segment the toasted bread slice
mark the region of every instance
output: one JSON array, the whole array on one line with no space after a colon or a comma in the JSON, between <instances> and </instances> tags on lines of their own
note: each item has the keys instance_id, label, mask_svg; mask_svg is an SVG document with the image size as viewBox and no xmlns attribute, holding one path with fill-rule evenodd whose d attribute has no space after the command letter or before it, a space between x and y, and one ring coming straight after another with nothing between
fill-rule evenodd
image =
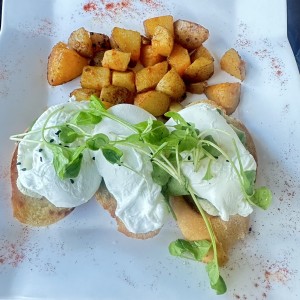
<instances>
[{"instance_id":1,"label":"toasted bread slice","mask_svg":"<svg viewBox=\"0 0 300 300\"><path fill-rule=\"evenodd\" d=\"M249 217L244 217L236 215L230 217L229 221L223 221L220 217L216 217L206 214L211 223L214 232L216 237L218 256L218 261L220 265L224 265L228 260L228 253L237 241L244 238L248 232L249 228ZM176 216L178 225L185 239L192 241L195 240L210 240L210 237L204 221L199 212L187 201L182 197L173 197L170 201L171 206ZM254 142L247 128L238 120L237 120L232 117L226 117L227 121L232 125L246 134L246 147L257 162L257 156ZM204 260L204 262L209 262L213 257L212 249ZM208 100L199 102L205 102L215 106L212 101L206 101Z\"/></svg>"},{"instance_id":2,"label":"toasted bread slice","mask_svg":"<svg viewBox=\"0 0 300 300\"><path fill-rule=\"evenodd\" d=\"M18 150L17 146L14 152L11 163L11 185L12 191L11 200L13 209L13 213L14 217L22 223L33 226L46 226L57 222L65 217L72 212L73 208L59 208L55 206L45 198L39 199L27 196L20 192L16 184L18 176L17 165L17 154Z\"/></svg>"},{"instance_id":3,"label":"toasted bread slice","mask_svg":"<svg viewBox=\"0 0 300 300\"><path fill-rule=\"evenodd\" d=\"M133 233L128 230L125 225L120 218L117 217L115 213L117 207L117 203L114 197L110 193L106 187L104 182L103 180L95 196L98 203L102 205L103 208L109 212L112 217L116 219L117 224L118 228L118 231L124 234L129 237L139 239L146 239L151 238L158 234L160 230L160 229L153 231L152 231L145 233Z\"/></svg>"}]
</instances>

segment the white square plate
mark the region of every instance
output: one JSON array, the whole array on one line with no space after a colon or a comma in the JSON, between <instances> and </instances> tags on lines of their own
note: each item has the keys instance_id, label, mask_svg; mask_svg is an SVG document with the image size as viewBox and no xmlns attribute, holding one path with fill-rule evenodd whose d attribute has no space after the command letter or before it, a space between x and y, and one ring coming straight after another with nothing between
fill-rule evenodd
<instances>
[{"instance_id":1,"label":"white square plate","mask_svg":"<svg viewBox=\"0 0 300 300\"><path fill-rule=\"evenodd\" d=\"M40 0L4 0L2 30L0 34L0 265L0 299L127 299L242 299L300 299L299 249L300 199L299 171L300 167L300 107L299 103L300 87L299 73L286 36L286 4L284 0L226 0L191 0L179 1L143 0L139 1L75 0L54 1ZM228 265L221 270L229 291L223 296L216 296L210 288L204 265L171 257L168 252L168 244L181 235L171 219L157 237L143 242L127 238L117 232L115 223L101 207L92 201L78 208L69 216L57 224L44 228L31 228L20 224L13 219L10 203L10 190L9 167L14 144L9 139L10 135L21 132L50 105L67 100L70 91L79 84L78 80L58 87L49 87L46 78L47 58L53 45L59 41L67 41L70 32L82 26L91 31L109 33L115 25L143 31L142 22L145 18L171 13L175 19L188 19L201 24L210 30L210 38L205 44L216 58L216 73L211 83L236 80L220 71L217 63L223 53L231 47L236 48L247 63L247 78L242 84L242 99L235 115L242 120L252 133L257 146L259 162L258 183L269 186L273 190L274 202L267 212L255 210L251 219L251 229L247 238L233 249Z\"/></svg>"}]
</instances>

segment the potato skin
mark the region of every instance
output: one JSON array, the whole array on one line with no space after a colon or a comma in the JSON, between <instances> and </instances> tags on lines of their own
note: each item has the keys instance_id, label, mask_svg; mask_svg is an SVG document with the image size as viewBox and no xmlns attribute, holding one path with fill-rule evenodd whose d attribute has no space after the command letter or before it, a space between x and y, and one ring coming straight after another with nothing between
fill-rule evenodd
<instances>
[{"instance_id":1,"label":"potato skin","mask_svg":"<svg viewBox=\"0 0 300 300\"><path fill-rule=\"evenodd\" d=\"M123 103L127 103L132 104L134 99L134 94L127 89L123 87L111 85L110 85L103 87L100 94L100 98L102 101L112 103L113 105Z\"/></svg>"},{"instance_id":2,"label":"potato skin","mask_svg":"<svg viewBox=\"0 0 300 300\"><path fill-rule=\"evenodd\" d=\"M47 73L47 79L49 84L53 86L57 86L70 81L81 75L83 69L88 63L88 59L81 56L73 49L69 49L65 43L60 42L55 45L52 49L50 54L48 58Z\"/></svg>"},{"instance_id":3,"label":"potato skin","mask_svg":"<svg viewBox=\"0 0 300 300\"><path fill-rule=\"evenodd\" d=\"M160 116L167 112L171 101L169 96L163 93L154 90L152 91L145 92L143 93L137 94L134 100L134 104L144 109L150 113L155 116Z\"/></svg>"},{"instance_id":4,"label":"potato skin","mask_svg":"<svg viewBox=\"0 0 300 300\"><path fill-rule=\"evenodd\" d=\"M209 100L212 100L225 109L227 115L229 115L233 113L236 109L240 101L241 85L240 83L231 83L225 82L227 83L222 83L209 86L207 86L205 90L205 94Z\"/></svg>"},{"instance_id":5,"label":"potato skin","mask_svg":"<svg viewBox=\"0 0 300 300\"><path fill-rule=\"evenodd\" d=\"M79 88L74 90L70 93L70 97L74 96L76 99L76 101L86 101L90 99L91 95L94 95L98 97L100 96L100 90L84 88Z\"/></svg>"},{"instance_id":6,"label":"potato skin","mask_svg":"<svg viewBox=\"0 0 300 300\"><path fill-rule=\"evenodd\" d=\"M102 33L90 32L90 37L92 44L93 55L97 54L96 53L105 51L111 49L110 40L108 36Z\"/></svg>"},{"instance_id":7,"label":"potato skin","mask_svg":"<svg viewBox=\"0 0 300 300\"><path fill-rule=\"evenodd\" d=\"M204 27L196 23L184 20L177 20L174 24L174 32L175 42L180 44L185 48L189 50L192 50L197 48L201 46L203 42L204 42L208 39L209 35L209 31Z\"/></svg>"},{"instance_id":8,"label":"potato skin","mask_svg":"<svg viewBox=\"0 0 300 300\"><path fill-rule=\"evenodd\" d=\"M90 37L90 33L82 27L72 32L68 40L68 44L70 48L74 49L77 52L82 56L89 58L91 58L93 55L92 41Z\"/></svg>"}]
</instances>

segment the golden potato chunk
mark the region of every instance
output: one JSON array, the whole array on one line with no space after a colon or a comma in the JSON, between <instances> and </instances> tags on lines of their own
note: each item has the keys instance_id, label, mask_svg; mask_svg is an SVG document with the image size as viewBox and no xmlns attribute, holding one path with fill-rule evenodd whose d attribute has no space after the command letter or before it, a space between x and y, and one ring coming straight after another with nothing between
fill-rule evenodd
<instances>
[{"instance_id":1,"label":"golden potato chunk","mask_svg":"<svg viewBox=\"0 0 300 300\"><path fill-rule=\"evenodd\" d=\"M210 60L214 61L214 59L212 55L208 49L202 45L196 49L192 52L191 57L191 61L194 62L197 58L201 57L204 57Z\"/></svg>"},{"instance_id":2,"label":"golden potato chunk","mask_svg":"<svg viewBox=\"0 0 300 300\"><path fill-rule=\"evenodd\" d=\"M180 76L182 76L184 72L191 63L190 57L187 49L183 48L182 46L178 44L174 44L173 49L168 59L169 64L175 69Z\"/></svg>"},{"instance_id":3,"label":"golden potato chunk","mask_svg":"<svg viewBox=\"0 0 300 300\"><path fill-rule=\"evenodd\" d=\"M240 99L241 85L240 83L219 83L221 84L210 85L212 86L207 86L204 92L208 99L212 100L225 109L225 110L228 115L234 112L239 103Z\"/></svg>"},{"instance_id":4,"label":"golden potato chunk","mask_svg":"<svg viewBox=\"0 0 300 300\"><path fill-rule=\"evenodd\" d=\"M207 86L207 82L196 82L198 83L193 83L189 84L186 86L187 92L189 92L193 94L200 94L204 93L205 89Z\"/></svg>"},{"instance_id":5,"label":"golden potato chunk","mask_svg":"<svg viewBox=\"0 0 300 300\"><path fill-rule=\"evenodd\" d=\"M69 49L65 43L60 42L55 45L52 49L50 54L48 58L47 73L47 80L50 85L55 86L65 83L72 80L77 77L82 73L83 69L88 63L88 59L81 56L73 49Z\"/></svg>"},{"instance_id":6,"label":"golden potato chunk","mask_svg":"<svg viewBox=\"0 0 300 300\"><path fill-rule=\"evenodd\" d=\"M185 48L189 50L192 50L197 48L201 46L201 44L207 40L209 36L209 32L207 29L200 25L196 23L184 20L177 20L174 24L174 32L175 42L180 44Z\"/></svg>"},{"instance_id":7,"label":"golden potato chunk","mask_svg":"<svg viewBox=\"0 0 300 300\"><path fill-rule=\"evenodd\" d=\"M70 48L74 49L77 52L82 56L89 58L92 57L93 54L92 41L90 37L90 33L82 27L72 32L68 40L68 44Z\"/></svg>"},{"instance_id":8,"label":"golden potato chunk","mask_svg":"<svg viewBox=\"0 0 300 300\"><path fill-rule=\"evenodd\" d=\"M70 94L71 98L73 95L76 99L76 101L82 101L89 100L91 95L94 95L98 97L100 96L100 90L93 89L87 88L80 88L73 90Z\"/></svg>"},{"instance_id":9,"label":"golden potato chunk","mask_svg":"<svg viewBox=\"0 0 300 300\"><path fill-rule=\"evenodd\" d=\"M168 65L167 60L163 62L159 63L149 67L141 69L141 70L136 73L135 81L136 87L137 92L141 92L149 90L155 88L158 83L168 71Z\"/></svg>"},{"instance_id":10,"label":"golden potato chunk","mask_svg":"<svg viewBox=\"0 0 300 300\"><path fill-rule=\"evenodd\" d=\"M170 97L167 95L158 91L153 90L153 91L144 92L144 93L137 94L134 100L134 104L142 108L150 113L155 116L160 116L167 112L170 104Z\"/></svg>"},{"instance_id":11,"label":"golden potato chunk","mask_svg":"<svg viewBox=\"0 0 300 300\"><path fill-rule=\"evenodd\" d=\"M173 101L173 103L172 101L169 107L169 111L174 112L178 112L184 108L184 107L181 103Z\"/></svg>"},{"instance_id":12,"label":"golden potato chunk","mask_svg":"<svg viewBox=\"0 0 300 300\"><path fill-rule=\"evenodd\" d=\"M166 73L158 83L156 87L156 90L164 93L170 96L172 100L181 101L184 94L185 94L186 88L186 87L182 79L179 74L178 74L174 68L171 69L171 70Z\"/></svg>"},{"instance_id":13,"label":"golden potato chunk","mask_svg":"<svg viewBox=\"0 0 300 300\"><path fill-rule=\"evenodd\" d=\"M127 68L130 61L131 54L129 53L124 52L114 49L109 50L105 51L104 56L102 62L102 66L111 69L118 71L126 71Z\"/></svg>"},{"instance_id":14,"label":"golden potato chunk","mask_svg":"<svg viewBox=\"0 0 300 300\"><path fill-rule=\"evenodd\" d=\"M111 37L114 42L114 46L121 51L126 52L131 54L131 61L136 63L139 59L140 58L141 40L141 36L139 32L131 30L120 28L118 27L114 27L112 31L112 35Z\"/></svg>"},{"instance_id":15,"label":"golden potato chunk","mask_svg":"<svg viewBox=\"0 0 300 300\"><path fill-rule=\"evenodd\" d=\"M222 56L220 63L221 69L233 76L241 80L242 82L245 78L245 63L241 58L237 51L235 49L231 48Z\"/></svg>"},{"instance_id":16,"label":"golden potato chunk","mask_svg":"<svg viewBox=\"0 0 300 300\"><path fill-rule=\"evenodd\" d=\"M199 82L207 80L213 75L214 71L214 61L208 59L204 57L198 57L184 72L183 77L185 81L190 82Z\"/></svg>"},{"instance_id":17,"label":"golden potato chunk","mask_svg":"<svg viewBox=\"0 0 300 300\"><path fill-rule=\"evenodd\" d=\"M100 99L103 101L108 102L113 104L128 103L132 104L134 99L134 94L127 89L123 87L111 85L110 85L103 87L100 94Z\"/></svg>"},{"instance_id":18,"label":"golden potato chunk","mask_svg":"<svg viewBox=\"0 0 300 300\"><path fill-rule=\"evenodd\" d=\"M153 51L153 49L152 45L142 45L141 49L141 53L140 60L141 64L145 67L152 66L158 63L163 61L166 58L161 55Z\"/></svg>"},{"instance_id":19,"label":"golden potato chunk","mask_svg":"<svg viewBox=\"0 0 300 300\"><path fill-rule=\"evenodd\" d=\"M92 43L92 47L93 53L94 55L99 52L103 52L107 50L111 49L110 41L108 36L104 34L100 33L90 32L90 38Z\"/></svg>"},{"instance_id":20,"label":"golden potato chunk","mask_svg":"<svg viewBox=\"0 0 300 300\"><path fill-rule=\"evenodd\" d=\"M152 39L152 43L153 51L158 54L164 56L169 56L171 53L173 48L174 42L173 36L172 35L170 31L164 27L160 26L156 26Z\"/></svg>"},{"instance_id":21,"label":"golden potato chunk","mask_svg":"<svg viewBox=\"0 0 300 300\"><path fill-rule=\"evenodd\" d=\"M129 91L134 92L135 92L136 88L135 87L135 73L132 71L121 72L117 71L113 71L112 74L112 85L123 87L127 88Z\"/></svg>"},{"instance_id":22,"label":"golden potato chunk","mask_svg":"<svg viewBox=\"0 0 300 300\"><path fill-rule=\"evenodd\" d=\"M109 85L111 81L111 73L110 69L104 67L90 66L86 66L83 70L81 77L81 86L84 88L88 88L100 90L105 86Z\"/></svg>"},{"instance_id":23,"label":"golden potato chunk","mask_svg":"<svg viewBox=\"0 0 300 300\"><path fill-rule=\"evenodd\" d=\"M173 16L169 15L165 15L167 16L162 16L146 19L143 23L146 36L150 38L154 35L155 28L158 26L162 26L166 28L170 32L173 37L174 35Z\"/></svg>"}]
</instances>

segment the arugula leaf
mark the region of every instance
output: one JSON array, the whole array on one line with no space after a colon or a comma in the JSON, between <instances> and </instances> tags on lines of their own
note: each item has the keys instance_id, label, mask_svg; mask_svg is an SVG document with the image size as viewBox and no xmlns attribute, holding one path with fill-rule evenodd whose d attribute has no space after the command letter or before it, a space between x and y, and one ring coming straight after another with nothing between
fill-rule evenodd
<instances>
[{"instance_id":1,"label":"arugula leaf","mask_svg":"<svg viewBox=\"0 0 300 300\"><path fill-rule=\"evenodd\" d=\"M167 184L167 188L169 193L169 195L174 196L178 196L189 195L189 193L185 186L180 184L177 179L176 179L173 177L171 177Z\"/></svg>"},{"instance_id":2,"label":"arugula leaf","mask_svg":"<svg viewBox=\"0 0 300 300\"><path fill-rule=\"evenodd\" d=\"M87 111L81 111L77 113L72 120L72 124L73 123L77 125L94 125L99 123L102 119L102 117L91 112Z\"/></svg>"},{"instance_id":3,"label":"arugula leaf","mask_svg":"<svg viewBox=\"0 0 300 300\"><path fill-rule=\"evenodd\" d=\"M90 138L86 140L86 144L88 148L94 151L98 150L109 143L109 138L105 134L99 133Z\"/></svg>"},{"instance_id":4,"label":"arugula leaf","mask_svg":"<svg viewBox=\"0 0 300 300\"><path fill-rule=\"evenodd\" d=\"M220 156L221 154L221 152L212 145L210 144L205 144L205 141L209 141L209 142L218 146L216 142L210 134L203 139L204 146L203 144L202 148L214 157L216 158Z\"/></svg>"},{"instance_id":5,"label":"arugula leaf","mask_svg":"<svg viewBox=\"0 0 300 300\"><path fill-rule=\"evenodd\" d=\"M121 159L123 155L123 152L117 148L113 146L107 145L101 149L104 156L110 163L115 164L121 165L122 164Z\"/></svg>"},{"instance_id":6,"label":"arugula leaf","mask_svg":"<svg viewBox=\"0 0 300 300\"><path fill-rule=\"evenodd\" d=\"M172 112L170 111L164 114L165 116L173 119L176 123L181 125L188 126L188 124L180 114L176 112Z\"/></svg>"},{"instance_id":7,"label":"arugula leaf","mask_svg":"<svg viewBox=\"0 0 300 300\"><path fill-rule=\"evenodd\" d=\"M202 261L203 259L208 253L211 247L211 242L210 242L206 240L193 241L189 241L181 239L178 239L178 240L171 242L169 246L169 251L171 255L176 256L191 258L197 261Z\"/></svg>"},{"instance_id":8,"label":"arugula leaf","mask_svg":"<svg viewBox=\"0 0 300 300\"><path fill-rule=\"evenodd\" d=\"M261 187L257 189L256 189L252 197L251 196L251 201L257 206L265 210L271 205L272 199L272 194L270 190L266 187Z\"/></svg>"},{"instance_id":9,"label":"arugula leaf","mask_svg":"<svg viewBox=\"0 0 300 300\"><path fill-rule=\"evenodd\" d=\"M218 264L214 258L213 260L206 265L206 270L208 274L210 280L210 284L213 289L217 291L216 292L218 295L223 294L227 291L227 288L225 283L222 277L219 272L219 269Z\"/></svg>"},{"instance_id":10,"label":"arugula leaf","mask_svg":"<svg viewBox=\"0 0 300 300\"><path fill-rule=\"evenodd\" d=\"M256 176L256 171L254 170L250 170L246 171L242 171L241 173L243 181L243 185L246 193L247 195L252 196L253 194L254 188L254 184Z\"/></svg>"},{"instance_id":11,"label":"arugula leaf","mask_svg":"<svg viewBox=\"0 0 300 300\"><path fill-rule=\"evenodd\" d=\"M150 120L139 123L135 125L135 128L139 130L142 139L147 143L149 143L155 145L160 144L162 140L168 136L169 135L169 131L163 122L156 120L148 119Z\"/></svg>"},{"instance_id":12,"label":"arugula leaf","mask_svg":"<svg viewBox=\"0 0 300 300\"><path fill-rule=\"evenodd\" d=\"M84 147L81 147L77 149L67 148L57 145L53 145L49 144L48 146L51 150L53 154L53 164L56 172L59 178L63 179L70 178L74 178L78 176L80 169L83 155L82 154Z\"/></svg>"},{"instance_id":13,"label":"arugula leaf","mask_svg":"<svg viewBox=\"0 0 300 300\"><path fill-rule=\"evenodd\" d=\"M89 106L92 110L99 111L105 111L106 109L106 108L102 102L97 96L93 95L91 95L90 100Z\"/></svg>"},{"instance_id":14,"label":"arugula leaf","mask_svg":"<svg viewBox=\"0 0 300 300\"><path fill-rule=\"evenodd\" d=\"M206 173L203 178L203 180L209 180L213 178L213 176L211 170L211 166L212 160L210 159L208 163Z\"/></svg>"},{"instance_id":15,"label":"arugula leaf","mask_svg":"<svg viewBox=\"0 0 300 300\"><path fill-rule=\"evenodd\" d=\"M154 182L161 186L165 186L169 180L171 176L167 171L163 169L159 166L157 164L153 163L152 166L153 166L153 170L151 174L152 178Z\"/></svg>"},{"instance_id":16,"label":"arugula leaf","mask_svg":"<svg viewBox=\"0 0 300 300\"><path fill-rule=\"evenodd\" d=\"M237 135L239 139L245 147L246 143L246 136L245 132L239 129L232 125L233 124L227 123L230 125Z\"/></svg>"},{"instance_id":17,"label":"arugula leaf","mask_svg":"<svg viewBox=\"0 0 300 300\"><path fill-rule=\"evenodd\" d=\"M74 142L80 136L75 130L70 127L66 125L63 125L59 127L60 131L59 136L59 138L62 142L67 144L70 143Z\"/></svg>"}]
</instances>

